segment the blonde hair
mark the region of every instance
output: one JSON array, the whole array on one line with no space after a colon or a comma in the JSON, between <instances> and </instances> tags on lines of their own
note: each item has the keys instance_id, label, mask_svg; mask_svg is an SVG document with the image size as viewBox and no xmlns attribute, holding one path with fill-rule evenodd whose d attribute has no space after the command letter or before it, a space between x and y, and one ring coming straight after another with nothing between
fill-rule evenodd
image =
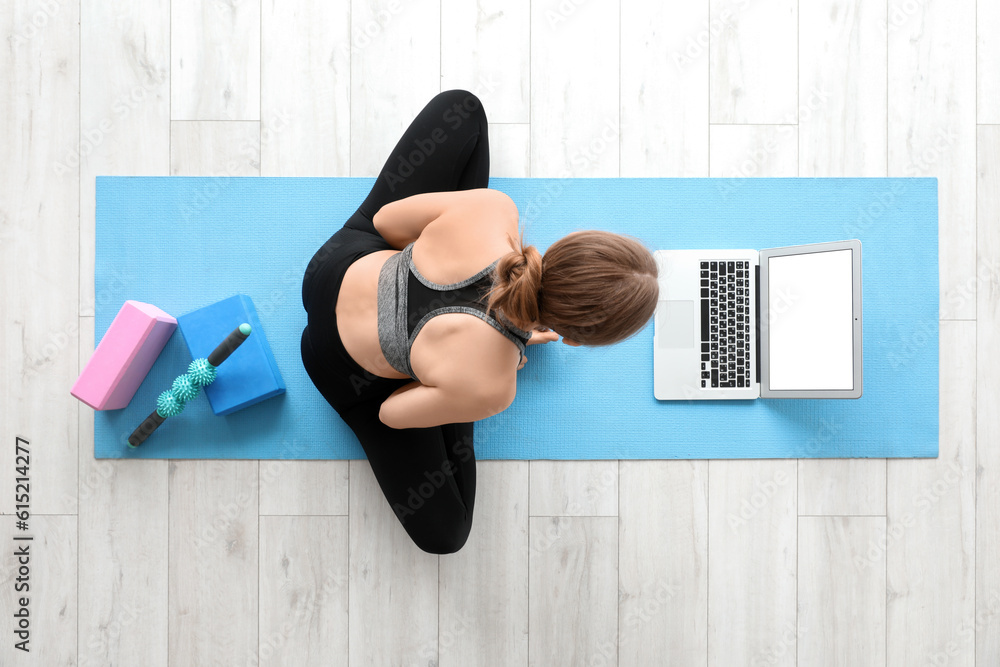
<instances>
[{"instance_id":1,"label":"blonde hair","mask_svg":"<svg viewBox=\"0 0 1000 667\"><path fill-rule=\"evenodd\" d=\"M516 326L525 329L541 324L578 343L595 346L617 343L633 335L643 328L654 313L658 297L657 266L652 254L639 240L629 236L598 230L586 230L572 233L558 240L550 246L543 257L535 247L509 237L513 251L501 257L495 270L493 287L488 296L488 309L501 313Z\"/></svg>"}]
</instances>

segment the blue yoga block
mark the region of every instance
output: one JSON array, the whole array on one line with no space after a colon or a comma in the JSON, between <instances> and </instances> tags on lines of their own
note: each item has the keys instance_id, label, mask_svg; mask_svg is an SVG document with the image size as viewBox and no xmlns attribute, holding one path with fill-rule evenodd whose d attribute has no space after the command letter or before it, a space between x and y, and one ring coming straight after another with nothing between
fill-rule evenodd
<instances>
[{"instance_id":1,"label":"blue yoga block","mask_svg":"<svg viewBox=\"0 0 1000 667\"><path fill-rule=\"evenodd\" d=\"M251 334L219 367L216 379L204 389L215 416L227 415L285 392L286 388L252 301L248 296L240 294L177 317L178 325L193 359L206 358L236 327L245 322L252 326Z\"/></svg>"}]
</instances>

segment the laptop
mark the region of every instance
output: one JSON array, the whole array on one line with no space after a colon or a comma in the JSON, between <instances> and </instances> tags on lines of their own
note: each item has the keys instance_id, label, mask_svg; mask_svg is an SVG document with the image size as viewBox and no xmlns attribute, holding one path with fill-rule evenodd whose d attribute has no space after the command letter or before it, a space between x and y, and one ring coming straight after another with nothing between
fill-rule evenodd
<instances>
[{"instance_id":1,"label":"laptop","mask_svg":"<svg viewBox=\"0 0 1000 667\"><path fill-rule=\"evenodd\" d=\"M861 244L857 239L759 250L661 250L654 253L659 269L660 296L654 318L654 396L661 400L716 400L770 398L859 398L862 394L862 323Z\"/></svg>"}]
</instances>

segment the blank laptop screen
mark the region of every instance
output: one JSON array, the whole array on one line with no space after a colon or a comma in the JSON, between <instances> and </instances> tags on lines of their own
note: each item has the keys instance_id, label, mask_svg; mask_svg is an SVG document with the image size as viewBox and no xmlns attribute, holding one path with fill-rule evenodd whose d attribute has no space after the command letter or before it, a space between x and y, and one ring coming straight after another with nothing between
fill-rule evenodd
<instances>
[{"instance_id":1,"label":"blank laptop screen","mask_svg":"<svg viewBox=\"0 0 1000 667\"><path fill-rule=\"evenodd\" d=\"M774 390L853 390L853 318L852 251L841 250L772 257L768 257L768 279L769 389Z\"/></svg>"}]
</instances>

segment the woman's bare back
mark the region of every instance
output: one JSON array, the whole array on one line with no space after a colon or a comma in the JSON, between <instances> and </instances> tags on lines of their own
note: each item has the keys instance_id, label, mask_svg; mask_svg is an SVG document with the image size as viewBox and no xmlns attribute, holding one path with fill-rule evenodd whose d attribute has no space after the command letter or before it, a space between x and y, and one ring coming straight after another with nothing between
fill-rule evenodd
<instances>
[{"instance_id":1,"label":"woman's bare back","mask_svg":"<svg viewBox=\"0 0 1000 667\"><path fill-rule=\"evenodd\" d=\"M439 284L459 282L475 274L512 250L507 236L517 237L517 209L512 206L471 208L460 206L451 207L427 225L413 244L413 263L427 279ZM377 319L377 292L379 275L383 265L398 249L373 252L355 262L346 270L337 300L336 313L338 331L345 348L352 359L368 372L383 378L402 379L409 377L391 367L380 348ZM461 313L446 313L433 318L419 331L411 349L411 365L424 384L433 385L444 379L439 375L456 344L475 346L478 354L504 356L515 367L520 356L517 347L487 323L476 317Z\"/></svg>"}]
</instances>

